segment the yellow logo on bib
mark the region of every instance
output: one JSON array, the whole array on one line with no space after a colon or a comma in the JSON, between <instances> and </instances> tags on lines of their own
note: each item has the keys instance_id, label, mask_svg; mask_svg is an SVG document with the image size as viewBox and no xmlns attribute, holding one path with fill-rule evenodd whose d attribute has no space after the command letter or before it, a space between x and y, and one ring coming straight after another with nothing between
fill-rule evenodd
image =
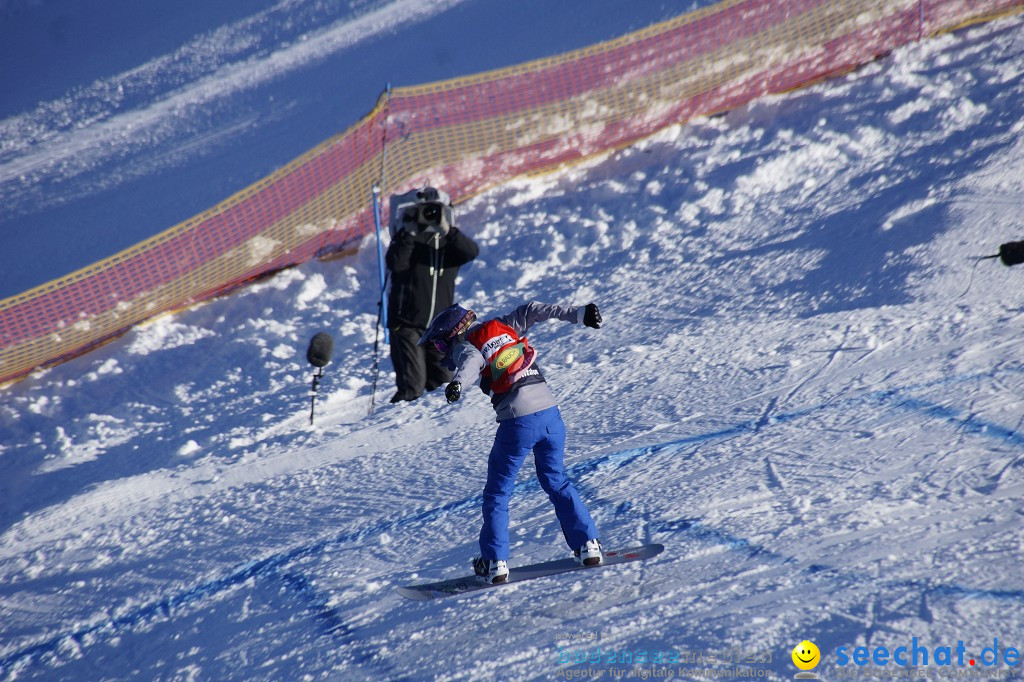
<instances>
[{"instance_id":1,"label":"yellow logo on bib","mask_svg":"<svg viewBox=\"0 0 1024 682\"><path fill-rule=\"evenodd\" d=\"M520 343L506 349L500 353L493 363L494 367L500 372L504 372L517 360L523 355L523 349Z\"/></svg>"}]
</instances>

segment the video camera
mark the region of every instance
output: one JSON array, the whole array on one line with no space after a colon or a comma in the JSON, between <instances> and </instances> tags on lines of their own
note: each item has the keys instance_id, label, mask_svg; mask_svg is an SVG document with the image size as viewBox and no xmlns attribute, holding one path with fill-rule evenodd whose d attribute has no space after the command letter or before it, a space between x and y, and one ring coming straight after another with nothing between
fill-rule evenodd
<instances>
[{"instance_id":1,"label":"video camera","mask_svg":"<svg viewBox=\"0 0 1024 682\"><path fill-rule=\"evenodd\" d=\"M420 231L434 227L440 227L444 219L444 205L439 202L432 202L419 205L416 217L416 220Z\"/></svg>"},{"instance_id":2,"label":"video camera","mask_svg":"<svg viewBox=\"0 0 1024 682\"><path fill-rule=\"evenodd\" d=\"M453 214L448 195L442 191L432 187L425 187L392 198L393 219L392 224L392 235L403 229L419 234L445 234L453 224Z\"/></svg>"}]
</instances>

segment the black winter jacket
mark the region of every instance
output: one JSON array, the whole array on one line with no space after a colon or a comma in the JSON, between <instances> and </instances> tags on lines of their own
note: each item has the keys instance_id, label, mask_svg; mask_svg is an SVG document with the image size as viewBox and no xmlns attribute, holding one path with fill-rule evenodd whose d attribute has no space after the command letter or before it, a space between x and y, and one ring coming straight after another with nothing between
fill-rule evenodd
<instances>
[{"instance_id":1,"label":"black winter jacket","mask_svg":"<svg viewBox=\"0 0 1024 682\"><path fill-rule=\"evenodd\" d=\"M454 289L459 267L473 260L479 253L478 245L455 227L451 227L445 236L429 236L405 230L398 233L388 248L385 261L392 277L388 307L388 327L392 329L405 326L425 328L435 315L454 303Z\"/></svg>"}]
</instances>

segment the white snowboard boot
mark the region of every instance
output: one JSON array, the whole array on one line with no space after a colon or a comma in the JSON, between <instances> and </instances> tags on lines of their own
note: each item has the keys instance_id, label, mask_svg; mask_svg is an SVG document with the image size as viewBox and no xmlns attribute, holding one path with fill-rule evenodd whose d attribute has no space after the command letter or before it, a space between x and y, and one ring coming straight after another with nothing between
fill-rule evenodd
<instances>
[{"instance_id":1,"label":"white snowboard boot","mask_svg":"<svg viewBox=\"0 0 1024 682\"><path fill-rule=\"evenodd\" d=\"M481 558L475 558L473 562L474 572L480 581L492 584L497 584L507 581L509 572L506 561L502 560L488 560Z\"/></svg>"},{"instance_id":2,"label":"white snowboard boot","mask_svg":"<svg viewBox=\"0 0 1024 682\"><path fill-rule=\"evenodd\" d=\"M603 563L603 553L599 539L591 539L582 547L575 551L576 561L584 566L596 566Z\"/></svg>"}]
</instances>

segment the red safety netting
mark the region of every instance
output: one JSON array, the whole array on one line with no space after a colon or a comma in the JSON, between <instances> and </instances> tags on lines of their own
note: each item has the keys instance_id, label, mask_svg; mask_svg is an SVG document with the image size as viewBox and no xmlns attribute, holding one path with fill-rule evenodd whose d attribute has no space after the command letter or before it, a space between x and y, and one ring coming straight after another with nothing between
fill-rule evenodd
<instances>
[{"instance_id":1,"label":"red safety netting","mask_svg":"<svg viewBox=\"0 0 1024 682\"><path fill-rule=\"evenodd\" d=\"M199 215L133 247L72 274L0 302L0 384L89 350L147 318L210 298L267 273L352 246L372 228L371 187L381 184L384 195L428 183L442 187L457 201L520 175L541 172L629 144L666 126L741 105L763 95L790 90L854 68L907 43L971 22L1022 9L1024 0L727 0L614 40L558 56L447 81L397 89L384 95L366 118L266 178Z\"/></svg>"}]
</instances>

